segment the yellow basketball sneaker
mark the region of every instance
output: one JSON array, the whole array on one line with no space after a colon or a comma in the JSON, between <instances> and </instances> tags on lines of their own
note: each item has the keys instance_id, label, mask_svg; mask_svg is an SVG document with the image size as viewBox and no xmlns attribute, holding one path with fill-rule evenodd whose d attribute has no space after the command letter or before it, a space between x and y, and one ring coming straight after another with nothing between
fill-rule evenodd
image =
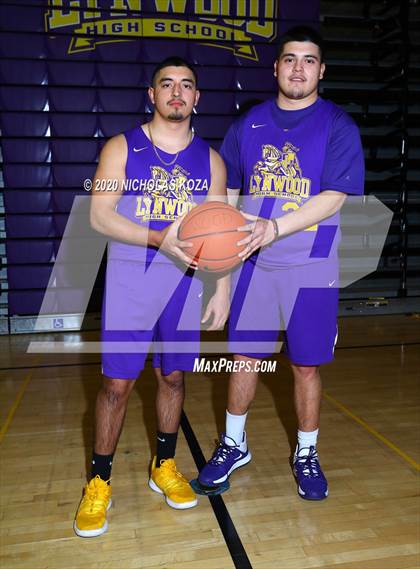
<instances>
[{"instance_id":1,"label":"yellow basketball sneaker","mask_svg":"<svg viewBox=\"0 0 420 569\"><path fill-rule=\"evenodd\" d=\"M176 509L186 509L196 506L198 502L196 496L187 479L177 470L175 460L169 459L161 460L161 464L159 468L156 467L156 457L154 457L151 469L151 475L149 479L149 487L156 492L165 495L165 499L168 505Z\"/></svg>"},{"instance_id":2,"label":"yellow basketball sneaker","mask_svg":"<svg viewBox=\"0 0 420 569\"><path fill-rule=\"evenodd\" d=\"M112 494L111 485L109 485L97 475L95 478L91 479L84 489L84 494L79 506L73 526L76 534L81 537L92 537L99 536L108 530L108 524L106 515L112 504L111 495Z\"/></svg>"}]
</instances>

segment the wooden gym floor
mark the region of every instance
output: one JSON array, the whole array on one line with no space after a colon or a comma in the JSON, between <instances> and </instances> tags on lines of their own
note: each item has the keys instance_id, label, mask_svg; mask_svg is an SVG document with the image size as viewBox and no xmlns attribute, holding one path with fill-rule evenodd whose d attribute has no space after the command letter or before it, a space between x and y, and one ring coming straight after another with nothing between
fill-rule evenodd
<instances>
[{"instance_id":1,"label":"wooden gym floor","mask_svg":"<svg viewBox=\"0 0 420 569\"><path fill-rule=\"evenodd\" d=\"M109 514L109 531L99 538L82 539L74 535L71 524L81 495L91 451L93 405L100 381L99 354L25 354L28 342L41 336L0 336L1 454L1 543L0 564L1 568L62 569L112 569L120 568L221 569L230 568L305 569L315 567L342 569L419 569L419 478L420 444L419 427L420 320L412 316L347 317L340 321L341 332L335 362L323 368L324 394L319 450L322 464L330 483L330 498L318 504L299 499L288 462L296 428L292 404L292 380L286 361L279 356L276 374L264 374L247 423L248 440L254 456L251 463L231 476L231 490L213 501L201 496L198 507L185 511L174 511L147 487L148 467L155 440L154 379L149 363L130 399L127 418L114 463L113 476L114 505ZM177 448L177 464L188 478L195 478L201 450L209 458L218 432L223 429L227 374L188 374L184 421ZM55 335L56 340L80 339L80 334ZM84 333L83 338L96 339L95 335Z\"/></svg>"}]
</instances>

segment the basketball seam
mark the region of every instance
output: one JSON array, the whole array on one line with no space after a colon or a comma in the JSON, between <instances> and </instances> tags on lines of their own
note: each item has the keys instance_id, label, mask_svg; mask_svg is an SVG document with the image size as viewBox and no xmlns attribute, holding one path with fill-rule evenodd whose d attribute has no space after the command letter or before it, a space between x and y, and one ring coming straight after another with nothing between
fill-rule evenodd
<instances>
[{"instance_id":1,"label":"basketball seam","mask_svg":"<svg viewBox=\"0 0 420 569\"><path fill-rule=\"evenodd\" d=\"M188 256L199 261L203 261L214 262L214 263L218 262L222 262L236 257L238 254L236 253L232 255L227 257L214 259L210 258L202 257L197 253L194 255L188 254Z\"/></svg>"},{"instance_id":2,"label":"basketball seam","mask_svg":"<svg viewBox=\"0 0 420 569\"><path fill-rule=\"evenodd\" d=\"M238 255L242 248L237 247L237 251L230 255L222 258L215 259L202 256L202 252L205 238L219 236L222 238L228 235L237 233L238 240L243 239L245 232L238 232L237 227L246 224L246 220L238 209L223 203L211 202L190 211L187 217L181 224L178 230L178 239L185 241L190 241L194 240L198 245L198 250L194 253L191 251L185 251L188 257L198 262L201 269L208 272L217 272L230 270L232 268L224 266L227 263L240 262ZM237 219L237 226L232 228L226 229L220 226L220 229L212 230L197 234L190 233L201 229L198 227L190 227L194 224L195 218L203 214L219 215L221 213L226 213L226 210L231 210L231 217L234 211ZM203 242L199 244L196 241L201 239ZM186 234L182 235L183 231Z\"/></svg>"},{"instance_id":3,"label":"basketball seam","mask_svg":"<svg viewBox=\"0 0 420 569\"><path fill-rule=\"evenodd\" d=\"M203 237L221 235L228 233L231 233L238 232L237 229L230 229L228 230L224 230L215 232L199 234L196 235L194 234L187 237L183 236L181 240L185 241L186 240L190 239L194 239Z\"/></svg>"},{"instance_id":4,"label":"basketball seam","mask_svg":"<svg viewBox=\"0 0 420 569\"><path fill-rule=\"evenodd\" d=\"M230 208L237 213L243 218L244 223L246 223L246 219L243 216L240 211L227 204L225 204L221 206L217 204L215 207L210 207L207 209L212 210L216 210L218 209L223 211L226 207ZM188 223L190 223L196 216L201 214L203 212L203 208L199 211L194 211L194 209L198 210L201 206L198 207L191 210L189 216ZM186 220L183 220L178 230L178 236L181 231ZM235 231L233 230L228 230L231 231Z\"/></svg>"}]
</instances>

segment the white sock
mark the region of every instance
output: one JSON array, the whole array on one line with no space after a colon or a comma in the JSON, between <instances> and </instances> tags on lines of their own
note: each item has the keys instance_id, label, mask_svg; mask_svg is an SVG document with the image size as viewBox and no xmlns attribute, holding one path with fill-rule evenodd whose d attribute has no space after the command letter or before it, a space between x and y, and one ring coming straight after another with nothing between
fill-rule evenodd
<instances>
[{"instance_id":1,"label":"white sock","mask_svg":"<svg viewBox=\"0 0 420 569\"><path fill-rule=\"evenodd\" d=\"M232 438L236 445L238 445L242 442L247 413L240 415L235 415L230 413L226 409L226 437L230 437L225 439L226 444L230 446L234 446L231 440Z\"/></svg>"},{"instance_id":2,"label":"white sock","mask_svg":"<svg viewBox=\"0 0 420 569\"><path fill-rule=\"evenodd\" d=\"M316 449L317 440L319 429L308 432L298 430L298 442L295 453L298 454L299 452L299 456L306 456L309 452L309 447L314 446ZM301 452L303 449L306 451Z\"/></svg>"}]
</instances>

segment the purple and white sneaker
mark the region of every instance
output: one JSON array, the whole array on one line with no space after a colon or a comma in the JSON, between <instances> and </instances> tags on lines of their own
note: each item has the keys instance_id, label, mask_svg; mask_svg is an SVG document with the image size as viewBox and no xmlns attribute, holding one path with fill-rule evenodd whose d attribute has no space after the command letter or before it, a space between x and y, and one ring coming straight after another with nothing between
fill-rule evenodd
<instances>
[{"instance_id":1,"label":"purple and white sneaker","mask_svg":"<svg viewBox=\"0 0 420 569\"><path fill-rule=\"evenodd\" d=\"M242 466L250 462L252 456L247 447L246 433L244 432L242 443L238 444L232 439L223 433L221 436L219 444L211 458L200 472L198 480L202 486L213 487L225 482L233 471ZM226 443L227 438L232 445Z\"/></svg>"},{"instance_id":2,"label":"purple and white sneaker","mask_svg":"<svg viewBox=\"0 0 420 569\"><path fill-rule=\"evenodd\" d=\"M299 449L299 452L294 457L293 470L298 486L298 493L303 499L310 500L324 500L328 495L328 484L319 463L316 447L312 446L308 448Z\"/></svg>"}]
</instances>

